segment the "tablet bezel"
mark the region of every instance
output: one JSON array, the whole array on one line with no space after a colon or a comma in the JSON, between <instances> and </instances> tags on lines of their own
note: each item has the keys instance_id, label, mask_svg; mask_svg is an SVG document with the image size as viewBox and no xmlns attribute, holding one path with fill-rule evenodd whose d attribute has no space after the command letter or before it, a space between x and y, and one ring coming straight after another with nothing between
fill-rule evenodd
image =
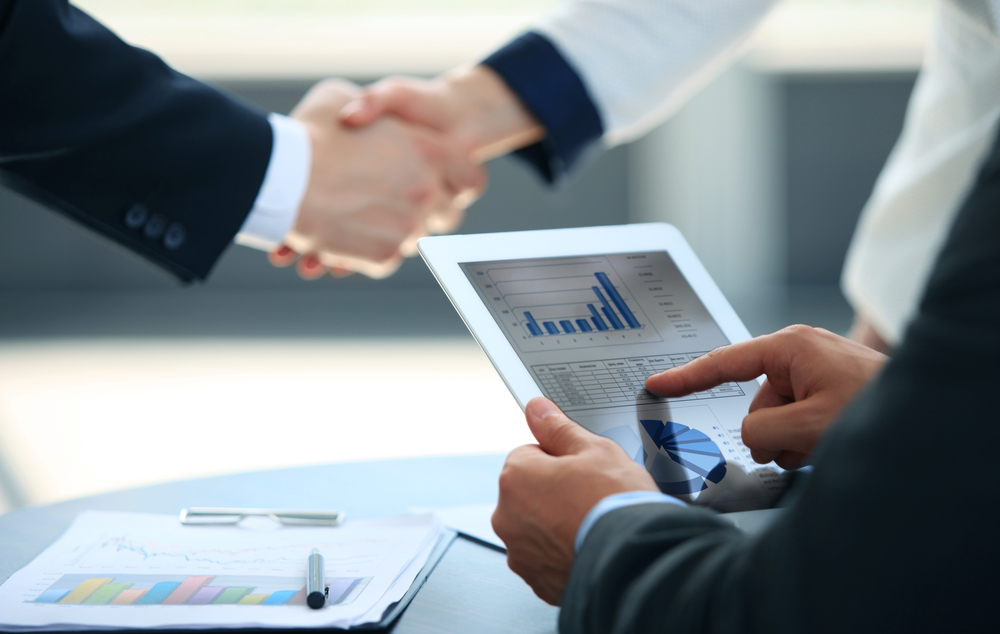
<instances>
[{"instance_id":1,"label":"tablet bezel","mask_svg":"<svg viewBox=\"0 0 1000 634\"><path fill-rule=\"evenodd\" d=\"M463 263L666 251L729 341L735 343L749 339L751 335L677 228L667 223L643 223L626 225L481 234L426 237L418 240L418 250L437 280L523 410L530 399L544 395L461 267Z\"/></svg>"}]
</instances>

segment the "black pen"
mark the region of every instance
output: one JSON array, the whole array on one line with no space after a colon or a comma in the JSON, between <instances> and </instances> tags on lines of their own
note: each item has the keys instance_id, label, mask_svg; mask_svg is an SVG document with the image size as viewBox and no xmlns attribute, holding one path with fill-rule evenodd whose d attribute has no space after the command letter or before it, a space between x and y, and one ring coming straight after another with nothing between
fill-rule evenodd
<instances>
[{"instance_id":1,"label":"black pen","mask_svg":"<svg viewBox=\"0 0 1000 634\"><path fill-rule=\"evenodd\" d=\"M325 604L326 600L324 578L324 559L317 549L313 549L309 557L306 587L306 602L309 607L315 609L321 609Z\"/></svg>"}]
</instances>

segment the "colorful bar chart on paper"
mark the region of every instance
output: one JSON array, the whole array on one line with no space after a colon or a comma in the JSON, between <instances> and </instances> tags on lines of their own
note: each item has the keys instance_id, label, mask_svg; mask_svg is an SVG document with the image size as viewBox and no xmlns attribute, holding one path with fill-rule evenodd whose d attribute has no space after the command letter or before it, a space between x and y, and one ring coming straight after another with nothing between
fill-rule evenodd
<instances>
[{"instance_id":1,"label":"colorful bar chart on paper","mask_svg":"<svg viewBox=\"0 0 1000 634\"><path fill-rule=\"evenodd\" d=\"M84 605L172 606L253 605L266 606L305 605L304 579L289 577L194 576L176 577L161 575L138 575L92 576L75 574L63 576L31 602L38 603ZM329 605L348 604L367 584L370 578L334 578L327 581Z\"/></svg>"}]
</instances>

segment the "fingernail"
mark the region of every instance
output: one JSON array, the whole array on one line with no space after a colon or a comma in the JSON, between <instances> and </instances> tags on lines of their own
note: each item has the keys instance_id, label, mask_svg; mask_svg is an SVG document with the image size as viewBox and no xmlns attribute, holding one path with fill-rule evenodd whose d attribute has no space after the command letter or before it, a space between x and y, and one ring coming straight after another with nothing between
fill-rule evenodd
<instances>
[{"instance_id":1,"label":"fingernail","mask_svg":"<svg viewBox=\"0 0 1000 634\"><path fill-rule=\"evenodd\" d=\"M665 374L674 372L677 368L665 370L655 373L647 377L646 381L665 375Z\"/></svg>"},{"instance_id":2,"label":"fingernail","mask_svg":"<svg viewBox=\"0 0 1000 634\"><path fill-rule=\"evenodd\" d=\"M355 99L344 106L340 112L340 118L344 120L348 119L360 114L365 110L366 102L360 99Z\"/></svg>"},{"instance_id":3,"label":"fingernail","mask_svg":"<svg viewBox=\"0 0 1000 634\"><path fill-rule=\"evenodd\" d=\"M529 414L538 419L543 419L549 416L559 414L560 412L559 408L551 401L545 398L537 398L530 401L527 407Z\"/></svg>"},{"instance_id":4,"label":"fingernail","mask_svg":"<svg viewBox=\"0 0 1000 634\"><path fill-rule=\"evenodd\" d=\"M339 114L341 119L346 119L352 116L358 110L357 101L352 101L347 104L343 106Z\"/></svg>"}]
</instances>

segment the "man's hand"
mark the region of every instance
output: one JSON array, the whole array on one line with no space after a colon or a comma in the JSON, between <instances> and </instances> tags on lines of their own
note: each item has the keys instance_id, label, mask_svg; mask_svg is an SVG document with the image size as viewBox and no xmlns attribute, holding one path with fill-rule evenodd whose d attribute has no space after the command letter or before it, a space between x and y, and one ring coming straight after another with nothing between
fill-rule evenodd
<instances>
[{"instance_id":1,"label":"man's hand","mask_svg":"<svg viewBox=\"0 0 1000 634\"><path fill-rule=\"evenodd\" d=\"M284 246L271 253L272 263L279 266L291 264L302 253L298 272L308 278L321 276L327 267L342 272L358 271L372 277L384 277L395 271L404 255L414 255L416 240L432 231L453 227L462 216L462 201L474 198L485 188L486 172L444 134L388 116L363 129L350 129L339 124L339 111L352 99L360 96L359 88L347 82L330 80L315 85L291 114L306 126L312 145L312 166L309 184L293 228Z\"/></svg>"},{"instance_id":2,"label":"man's hand","mask_svg":"<svg viewBox=\"0 0 1000 634\"><path fill-rule=\"evenodd\" d=\"M887 355L891 355L891 347L865 316L859 313L855 315L854 322L848 335L851 340L856 341L871 348L876 351Z\"/></svg>"},{"instance_id":3,"label":"man's hand","mask_svg":"<svg viewBox=\"0 0 1000 634\"><path fill-rule=\"evenodd\" d=\"M646 382L647 390L658 396L677 397L708 389L727 382L752 380L761 375L767 375L743 420L742 436L755 461L763 464L773 460L783 468L799 467L812 451L824 431L845 405L885 364L888 357L865 346L821 329L804 326L792 326L773 334L717 349L683 366L649 377Z\"/></svg>"},{"instance_id":4,"label":"man's hand","mask_svg":"<svg viewBox=\"0 0 1000 634\"><path fill-rule=\"evenodd\" d=\"M634 491L658 491L656 484L645 469L633 462L615 442L590 432L571 420L547 399L537 398L529 402L526 411L527 422L539 444L520 447L508 456L499 481L499 502L492 520L494 530L507 546L509 567L529 584L538 596L550 604L557 605L561 599L573 559L576 534L587 513L603 498L613 494Z\"/></svg>"},{"instance_id":5,"label":"man's hand","mask_svg":"<svg viewBox=\"0 0 1000 634\"><path fill-rule=\"evenodd\" d=\"M538 141L544 136L544 129L516 95L496 73L486 66L474 66L456 70L432 80L397 77L387 78L365 89L359 97L346 105L341 114L341 120L347 125L358 127L369 126L387 113L412 123L425 126L446 134L461 147L482 162Z\"/></svg>"}]
</instances>

